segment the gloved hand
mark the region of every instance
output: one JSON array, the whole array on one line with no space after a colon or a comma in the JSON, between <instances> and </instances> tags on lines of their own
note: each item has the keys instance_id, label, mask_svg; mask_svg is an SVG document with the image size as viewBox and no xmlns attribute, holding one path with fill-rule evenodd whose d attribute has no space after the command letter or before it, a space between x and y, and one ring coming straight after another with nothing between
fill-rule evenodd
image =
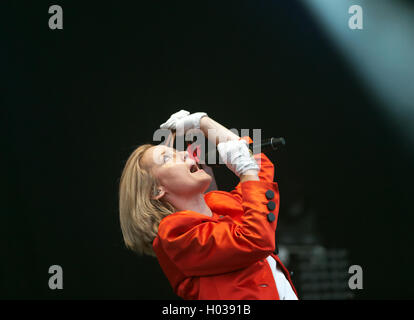
<instances>
[{"instance_id":1,"label":"gloved hand","mask_svg":"<svg viewBox=\"0 0 414 320\"><path fill-rule=\"evenodd\" d=\"M232 171L239 177L243 174L249 170L259 171L259 167L256 161L250 153L247 142L244 140L231 140L226 142L222 142L217 145L217 148L221 159L231 171Z\"/></svg>"},{"instance_id":2,"label":"gloved hand","mask_svg":"<svg viewBox=\"0 0 414 320\"><path fill-rule=\"evenodd\" d=\"M182 130L185 132L191 129L200 129L200 121L202 117L207 116L207 114L203 112L199 112L191 114L187 110L182 110L171 115L169 119L164 123L160 125L160 129L166 129L179 131Z\"/></svg>"}]
</instances>

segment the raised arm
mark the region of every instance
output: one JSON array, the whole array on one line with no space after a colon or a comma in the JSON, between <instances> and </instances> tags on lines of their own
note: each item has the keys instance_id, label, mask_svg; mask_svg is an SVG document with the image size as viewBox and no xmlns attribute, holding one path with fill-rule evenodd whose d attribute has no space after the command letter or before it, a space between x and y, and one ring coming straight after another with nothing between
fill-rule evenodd
<instances>
[{"instance_id":1,"label":"raised arm","mask_svg":"<svg viewBox=\"0 0 414 320\"><path fill-rule=\"evenodd\" d=\"M235 154L245 162L243 163L236 163L233 161L225 161L228 167L239 177L241 182L250 181L259 181L258 170L253 164L245 159L250 158L246 152L248 149L240 145L239 146L237 152L236 151L235 145L227 142L240 140L239 136L217 122L209 117L205 112L198 112L191 114L187 110L182 110L171 115L169 119L159 127L166 129L175 130L178 132L186 132L191 129L200 129L207 138L210 141L217 145L218 149L222 149L222 153L230 153Z\"/></svg>"},{"instance_id":2,"label":"raised arm","mask_svg":"<svg viewBox=\"0 0 414 320\"><path fill-rule=\"evenodd\" d=\"M206 116L202 117L200 121L200 128L205 136L212 142L216 145L221 142L224 142L232 140L239 140L240 138L239 136L206 115Z\"/></svg>"},{"instance_id":3,"label":"raised arm","mask_svg":"<svg viewBox=\"0 0 414 320\"><path fill-rule=\"evenodd\" d=\"M224 143L230 141L236 141L241 140L239 136L219 123L207 116L203 116L200 121L200 128L203 133L207 138L209 140L217 145L220 143ZM246 170L239 176L240 182L251 181L258 181L259 179L257 170Z\"/></svg>"}]
</instances>

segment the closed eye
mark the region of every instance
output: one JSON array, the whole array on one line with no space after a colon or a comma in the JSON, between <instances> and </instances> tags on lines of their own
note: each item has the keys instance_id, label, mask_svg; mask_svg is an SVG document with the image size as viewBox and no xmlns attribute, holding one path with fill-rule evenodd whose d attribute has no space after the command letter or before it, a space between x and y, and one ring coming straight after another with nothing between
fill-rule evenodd
<instances>
[{"instance_id":1,"label":"closed eye","mask_svg":"<svg viewBox=\"0 0 414 320\"><path fill-rule=\"evenodd\" d=\"M176 151L174 150L164 150L161 155L160 158L161 163L164 164L168 162L174 158L176 154Z\"/></svg>"}]
</instances>

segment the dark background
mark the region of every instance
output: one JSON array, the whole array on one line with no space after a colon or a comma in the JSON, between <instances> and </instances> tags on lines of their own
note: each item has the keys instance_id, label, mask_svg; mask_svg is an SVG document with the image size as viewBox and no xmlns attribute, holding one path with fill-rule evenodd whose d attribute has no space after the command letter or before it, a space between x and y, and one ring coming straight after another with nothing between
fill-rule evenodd
<instances>
[{"instance_id":1,"label":"dark background","mask_svg":"<svg viewBox=\"0 0 414 320\"><path fill-rule=\"evenodd\" d=\"M413 222L411 196L412 151L398 142L402 139L360 85L350 68L298 1L117 1L113 3L84 1L11 1L2 3L2 39L1 134L2 138L1 249L0 297L8 299L176 299L155 258L137 256L124 248L118 214L118 182L124 163L135 147L145 142L151 142L153 133L172 113L182 109L207 112L211 117L229 128L261 128L263 137L284 136L288 145L282 152L268 155L276 164L276 176L281 192L280 223L287 207L299 197L316 212L319 235L327 247L348 249L352 264L361 265L364 271L364 289L354 293L356 299L392 299L413 297L413 254L410 242ZM48 267L55 264L63 266L64 289L52 291L48 287ZM48 9L54 3L63 7L64 29L51 31L48 27ZM230 189L237 179L219 169L217 179L222 190Z\"/></svg>"}]
</instances>

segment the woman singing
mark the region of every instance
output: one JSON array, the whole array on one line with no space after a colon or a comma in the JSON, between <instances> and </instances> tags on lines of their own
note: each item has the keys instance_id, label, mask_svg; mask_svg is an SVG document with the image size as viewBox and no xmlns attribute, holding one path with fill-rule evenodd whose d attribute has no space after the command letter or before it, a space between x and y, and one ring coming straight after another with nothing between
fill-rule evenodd
<instances>
[{"instance_id":1,"label":"woman singing","mask_svg":"<svg viewBox=\"0 0 414 320\"><path fill-rule=\"evenodd\" d=\"M119 194L120 222L126 246L136 252L156 256L175 293L184 299L217 299L234 300L257 299L275 300L282 299L297 300L297 295L287 270L275 253L275 235L279 206L279 195L277 183L273 182L274 166L264 154L252 157L248 149L248 143L203 113L190 114L183 110L172 115L160 128L175 130L182 129L187 130L199 128L208 139L216 142L220 157L231 171L239 177L240 182L232 192L212 191L205 193L212 179L186 151L180 152L165 145L142 145L133 152L127 161L121 177Z\"/></svg>"}]
</instances>

